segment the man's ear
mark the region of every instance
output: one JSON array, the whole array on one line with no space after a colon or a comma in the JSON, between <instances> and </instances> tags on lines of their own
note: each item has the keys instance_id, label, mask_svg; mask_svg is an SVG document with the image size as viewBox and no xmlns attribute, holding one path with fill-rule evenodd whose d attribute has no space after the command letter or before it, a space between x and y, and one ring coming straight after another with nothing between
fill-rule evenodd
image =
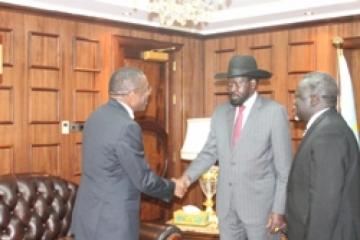
<instances>
[{"instance_id":1,"label":"man's ear","mask_svg":"<svg viewBox=\"0 0 360 240\"><path fill-rule=\"evenodd\" d=\"M316 106L320 103L320 99L319 95L311 95L310 98L310 104L312 107Z\"/></svg>"},{"instance_id":2,"label":"man's ear","mask_svg":"<svg viewBox=\"0 0 360 240\"><path fill-rule=\"evenodd\" d=\"M250 81L250 85L252 90L256 90L258 80L254 79L251 79Z\"/></svg>"}]
</instances>

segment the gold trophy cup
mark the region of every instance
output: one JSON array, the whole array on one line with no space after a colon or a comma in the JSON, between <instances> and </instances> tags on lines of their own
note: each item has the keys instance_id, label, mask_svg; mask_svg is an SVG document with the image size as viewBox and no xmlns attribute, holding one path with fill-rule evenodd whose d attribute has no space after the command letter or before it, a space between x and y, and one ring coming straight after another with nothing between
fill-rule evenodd
<instances>
[{"instance_id":1,"label":"gold trophy cup","mask_svg":"<svg viewBox=\"0 0 360 240\"><path fill-rule=\"evenodd\" d=\"M202 191L206 197L206 201L202 204L206 207L205 213L206 211L209 215L209 222L217 224L217 219L215 211L213 209L214 202L212 199L216 192L218 176L218 170L219 172L218 166L212 166L208 171L201 176L200 180L199 180Z\"/></svg>"}]
</instances>

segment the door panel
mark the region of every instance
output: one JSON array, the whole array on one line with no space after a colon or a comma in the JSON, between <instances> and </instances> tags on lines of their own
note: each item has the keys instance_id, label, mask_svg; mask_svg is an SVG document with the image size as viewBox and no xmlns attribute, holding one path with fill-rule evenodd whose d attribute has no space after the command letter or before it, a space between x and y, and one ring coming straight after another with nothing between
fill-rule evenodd
<instances>
[{"instance_id":1,"label":"door panel","mask_svg":"<svg viewBox=\"0 0 360 240\"><path fill-rule=\"evenodd\" d=\"M22 135L23 131L22 119L26 114L23 108L24 103L26 100L26 96L24 96L23 86L24 72L22 62L25 57L24 51L17 51L17 45L23 46L24 42L23 19L18 17L14 14L1 11L0 16L0 35L3 45L3 71L0 83L0 157L1 161L0 174L5 174L26 171L28 166L27 162L23 160L27 157L26 151L24 148L25 144L26 134Z\"/></svg>"},{"instance_id":2,"label":"door panel","mask_svg":"<svg viewBox=\"0 0 360 240\"><path fill-rule=\"evenodd\" d=\"M24 105L24 109L27 116L22 119L25 130L28 136L26 146L27 146L28 156L27 160L29 165L28 171L33 172L47 173L58 176L63 172L62 163L65 150L64 146L61 141L61 136L59 130L59 125L61 121L63 111L62 106L61 95L63 91L62 82L62 44L62 36L61 29L57 21L52 22L52 26L46 23L40 18L30 16L25 18L25 53L28 60L25 64L25 79L23 89L28 100Z\"/></svg>"}]
</instances>

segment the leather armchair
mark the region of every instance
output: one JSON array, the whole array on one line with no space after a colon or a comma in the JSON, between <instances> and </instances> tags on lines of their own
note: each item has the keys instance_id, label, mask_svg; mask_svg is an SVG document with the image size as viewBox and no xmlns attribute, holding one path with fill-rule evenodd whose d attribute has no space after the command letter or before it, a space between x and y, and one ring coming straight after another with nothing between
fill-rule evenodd
<instances>
[{"instance_id":1,"label":"leather armchair","mask_svg":"<svg viewBox=\"0 0 360 240\"><path fill-rule=\"evenodd\" d=\"M77 188L75 184L69 182L53 176L33 175L24 174L22 175L8 175L0 177L0 239L7 239L11 240L24 239L60 239L58 238L69 236L69 229L71 220L71 216Z\"/></svg>"},{"instance_id":2,"label":"leather armchair","mask_svg":"<svg viewBox=\"0 0 360 240\"><path fill-rule=\"evenodd\" d=\"M0 240L35 240L72 239L71 235L69 231L71 220L71 216L77 189L77 185L55 176L31 174L19 174L15 175L8 175L0 176ZM181 231L173 225L166 225L154 223L142 223L140 230L140 240L182 240Z\"/></svg>"}]
</instances>

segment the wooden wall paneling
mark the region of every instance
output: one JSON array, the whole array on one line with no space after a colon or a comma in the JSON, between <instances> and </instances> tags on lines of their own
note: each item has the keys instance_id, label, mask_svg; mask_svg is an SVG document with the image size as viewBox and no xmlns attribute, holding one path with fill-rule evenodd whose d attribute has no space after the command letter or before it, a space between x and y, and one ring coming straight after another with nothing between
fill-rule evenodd
<instances>
[{"instance_id":1,"label":"wooden wall paneling","mask_svg":"<svg viewBox=\"0 0 360 240\"><path fill-rule=\"evenodd\" d=\"M100 47L99 42L100 41L91 39L78 36L77 35L74 39L73 52L73 61L74 71L85 72L99 72L101 68Z\"/></svg>"},{"instance_id":2,"label":"wooden wall paneling","mask_svg":"<svg viewBox=\"0 0 360 240\"><path fill-rule=\"evenodd\" d=\"M25 65L26 69L26 77L23 86L26 90L26 95L28 100L24 108L28 116L22 120L26 122L26 128L28 133L27 146L29 167L26 171L33 172L40 172L60 176L63 174L62 163L64 161L63 154L66 150L61 140L59 127L62 117L63 107L61 96L63 91L62 84L62 63L61 29L60 21L41 16L25 15L26 59Z\"/></svg>"},{"instance_id":3,"label":"wooden wall paneling","mask_svg":"<svg viewBox=\"0 0 360 240\"><path fill-rule=\"evenodd\" d=\"M353 30L353 24L348 22L344 22L342 23L335 24L335 23L330 24L330 27L329 34L334 37L337 36L344 38L347 38L355 35L352 34Z\"/></svg>"},{"instance_id":4,"label":"wooden wall paneling","mask_svg":"<svg viewBox=\"0 0 360 240\"><path fill-rule=\"evenodd\" d=\"M220 80L215 80L214 75L221 72L228 72L228 65L231 59L236 53L236 37L228 37L219 39L219 44L217 49L214 49L215 66L213 74L214 84L216 81L215 87L214 98L212 112L215 108L228 100L228 87L226 79Z\"/></svg>"},{"instance_id":5,"label":"wooden wall paneling","mask_svg":"<svg viewBox=\"0 0 360 240\"><path fill-rule=\"evenodd\" d=\"M60 176L62 171L61 166L61 161L60 144L32 144L30 153L31 157L29 160L31 161L31 167L30 171L33 172L38 173L36 172L43 173L48 173L56 176Z\"/></svg>"},{"instance_id":6,"label":"wooden wall paneling","mask_svg":"<svg viewBox=\"0 0 360 240\"><path fill-rule=\"evenodd\" d=\"M215 82L216 82L214 77L216 69L216 62L217 64L216 56L214 50L219 48L218 47L219 41L216 39L208 39L204 41L204 88L205 92L204 95L205 111L204 116L209 117L212 115L214 107L216 104L214 95L216 87L215 86Z\"/></svg>"},{"instance_id":7,"label":"wooden wall paneling","mask_svg":"<svg viewBox=\"0 0 360 240\"><path fill-rule=\"evenodd\" d=\"M203 102L205 89L204 89L203 66L203 52L202 45L201 41L194 39L186 39L184 45L182 49L183 55L183 70L185 70L183 74L183 83L184 87L183 98L183 107L185 111L185 119L195 117L203 117L204 111L204 106ZM195 101L198 104L194 104Z\"/></svg>"},{"instance_id":8,"label":"wooden wall paneling","mask_svg":"<svg viewBox=\"0 0 360 240\"><path fill-rule=\"evenodd\" d=\"M164 34L158 33L154 33L152 37L153 41L154 40L165 42L171 42L171 35Z\"/></svg>"},{"instance_id":9,"label":"wooden wall paneling","mask_svg":"<svg viewBox=\"0 0 360 240\"><path fill-rule=\"evenodd\" d=\"M28 51L29 49L28 56L28 64L30 68L48 69L52 69L59 70L60 64L60 46L59 35L50 33L34 32L29 32L28 35Z\"/></svg>"},{"instance_id":10,"label":"wooden wall paneling","mask_svg":"<svg viewBox=\"0 0 360 240\"><path fill-rule=\"evenodd\" d=\"M334 76L336 76L336 61L334 61L336 58L336 51L334 47L332 45L332 41L333 37L335 37L330 34L330 29L329 25L323 25L316 27L316 44L315 55L319 57L316 58L316 71L321 71L326 72Z\"/></svg>"},{"instance_id":11,"label":"wooden wall paneling","mask_svg":"<svg viewBox=\"0 0 360 240\"><path fill-rule=\"evenodd\" d=\"M273 51L272 37L271 33L260 33L252 36L252 43L250 47L251 51L251 55L255 58L257 62L258 68L266 70L273 73L273 76L269 79L263 79L259 81L257 91L262 95L268 97L273 97L273 88L272 86L276 80L276 73L274 73L273 66L274 62L272 57Z\"/></svg>"},{"instance_id":12,"label":"wooden wall paneling","mask_svg":"<svg viewBox=\"0 0 360 240\"><path fill-rule=\"evenodd\" d=\"M0 88L0 124L11 123L13 123L13 116L12 112L13 106L11 106L11 99L10 94L5 94L1 92L4 88ZM13 151L11 144L10 146L1 145L0 148L0 160L1 158L0 167L0 173L12 173L14 169L13 164L14 164ZM0 75L0 85L2 81L3 69L3 63L4 59L3 54L3 37L4 36L0 35L1 54L0 58L0 65L1 63L0 70L1 68ZM6 90L10 89L5 87L5 91Z\"/></svg>"},{"instance_id":13,"label":"wooden wall paneling","mask_svg":"<svg viewBox=\"0 0 360 240\"><path fill-rule=\"evenodd\" d=\"M1 146L0 147L0 170L0 174L10 174L14 172L14 162L15 164L14 155L14 149L12 145L3 145Z\"/></svg>"},{"instance_id":14,"label":"wooden wall paneling","mask_svg":"<svg viewBox=\"0 0 360 240\"><path fill-rule=\"evenodd\" d=\"M276 100L285 106L292 105L288 101L289 77L287 70L288 60L288 47L287 49L288 41L288 30L280 30L272 32L272 47L271 56L273 76L270 81L271 81L272 88L274 95L274 99Z\"/></svg>"},{"instance_id":15,"label":"wooden wall paneling","mask_svg":"<svg viewBox=\"0 0 360 240\"><path fill-rule=\"evenodd\" d=\"M59 31L61 46L61 61L60 80L59 82L61 91L60 92L61 111L60 112L60 121L74 121L74 90L77 84L76 77L73 71L74 63L74 39L77 35L76 34L77 26L75 22L65 19L60 19L58 32ZM75 160L77 155L74 149L74 142L76 142L76 133L66 134L61 134L61 127L59 124L57 131L59 133L61 145L60 151L61 159L61 176L69 180L75 181L79 180L74 177L73 168L79 163Z\"/></svg>"},{"instance_id":16,"label":"wooden wall paneling","mask_svg":"<svg viewBox=\"0 0 360 240\"><path fill-rule=\"evenodd\" d=\"M14 30L10 28L4 27L2 28L0 28L0 36L2 40L3 49L3 66L10 66L10 67L14 65ZM6 26L8 25L3 25Z\"/></svg>"},{"instance_id":17,"label":"wooden wall paneling","mask_svg":"<svg viewBox=\"0 0 360 240\"><path fill-rule=\"evenodd\" d=\"M2 88L0 85L0 124L14 124L14 107L15 109L14 103L15 105L14 98L14 92L12 87L3 86Z\"/></svg>"},{"instance_id":18,"label":"wooden wall paneling","mask_svg":"<svg viewBox=\"0 0 360 240\"><path fill-rule=\"evenodd\" d=\"M136 29L135 28L130 31L130 36L141 39L153 39L153 32L149 31L142 30Z\"/></svg>"},{"instance_id":19,"label":"wooden wall paneling","mask_svg":"<svg viewBox=\"0 0 360 240\"><path fill-rule=\"evenodd\" d=\"M288 97L289 101L288 106L288 111L290 112L294 110L291 106L294 102L294 92L297 86L303 75L309 72L316 70L316 62L318 58L316 50L316 36L314 28L311 27L307 28L301 28L289 30L288 60L287 68L289 81L288 84ZM293 150L295 151L301 140L303 134L299 133L304 131L304 124L296 121L294 118L290 118L292 130L292 134Z\"/></svg>"},{"instance_id":20,"label":"wooden wall paneling","mask_svg":"<svg viewBox=\"0 0 360 240\"><path fill-rule=\"evenodd\" d=\"M104 46L102 50L102 70L99 74L100 79L101 79L97 84L98 90L100 91L99 95L100 99L101 102L105 102L109 99L108 94L108 83L111 76L115 69L113 63L114 59L112 58L113 40L113 28L106 26L107 27L102 27L101 32L100 41L103 45Z\"/></svg>"},{"instance_id":21,"label":"wooden wall paneling","mask_svg":"<svg viewBox=\"0 0 360 240\"><path fill-rule=\"evenodd\" d=\"M69 113L69 121L79 124L84 124L89 115L101 104L108 100L101 96L107 96L107 89L103 89L104 82L108 82L107 76L102 75L104 58L104 42L106 39L103 35L104 28L100 26L94 25L87 23L75 23L75 30L72 37L72 64L71 75L73 79L73 85L66 89L69 94L71 101L66 105L70 106ZM70 166L70 177L73 181L78 182L80 181L81 173L81 161L82 133L78 131L71 133L68 137L69 151L70 153L68 165Z\"/></svg>"},{"instance_id":22,"label":"wooden wall paneling","mask_svg":"<svg viewBox=\"0 0 360 240\"><path fill-rule=\"evenodd\" d=\"M314 42L305 42L301 43L290 43L289 46L289 61L288 70L289 74L304 73L314 70L315 70L316 66L316 62L315 57L316 57L315 52L316 51Z\"/></svg>"},{"instance_id":23,"label":"wooden wall paneling","mask_svg":"<svg viewBox=\"0 0 360 240\"><path fill-rule=\"evenodd\" d=\"M245 35L240 35L236 36L236 53L242 55L251 55L251 51L250 47L252 43L252 41L251 34L243 34Z\"/></svg>"},{"instance_id":24,"label":"wooden wall paneling","mask_svg":"<svg viewBox=\"0 0 360 240\"><path fill-rule=\"evenodd\" d=\"M42 87L31 87L29 93L29 106L28 104L29 122L31 124L60 124L60 104L59 89L46 88Z\"/></svg>"},{"instance_id":25,"label":"wooden wall paneling","mask_svg":"<svg viewBox=\"0 0 360 240\"><path fill-rule=\"evenodd\" d=\"M0 82L0 142L0 149L2 158L0 164L0 174L26 171L26 149L26 137L27 133L24 132L23 123L21 120L26 113L24 110L23 105L27 100L22 87L24 79L24 62L25 58L24 49L18 46L24 46L24 37L23 16L15 13L5 11L4 9L0 9L0 33L3 43L3 70L2 79Z\"/></svg>"}]
</instances>

